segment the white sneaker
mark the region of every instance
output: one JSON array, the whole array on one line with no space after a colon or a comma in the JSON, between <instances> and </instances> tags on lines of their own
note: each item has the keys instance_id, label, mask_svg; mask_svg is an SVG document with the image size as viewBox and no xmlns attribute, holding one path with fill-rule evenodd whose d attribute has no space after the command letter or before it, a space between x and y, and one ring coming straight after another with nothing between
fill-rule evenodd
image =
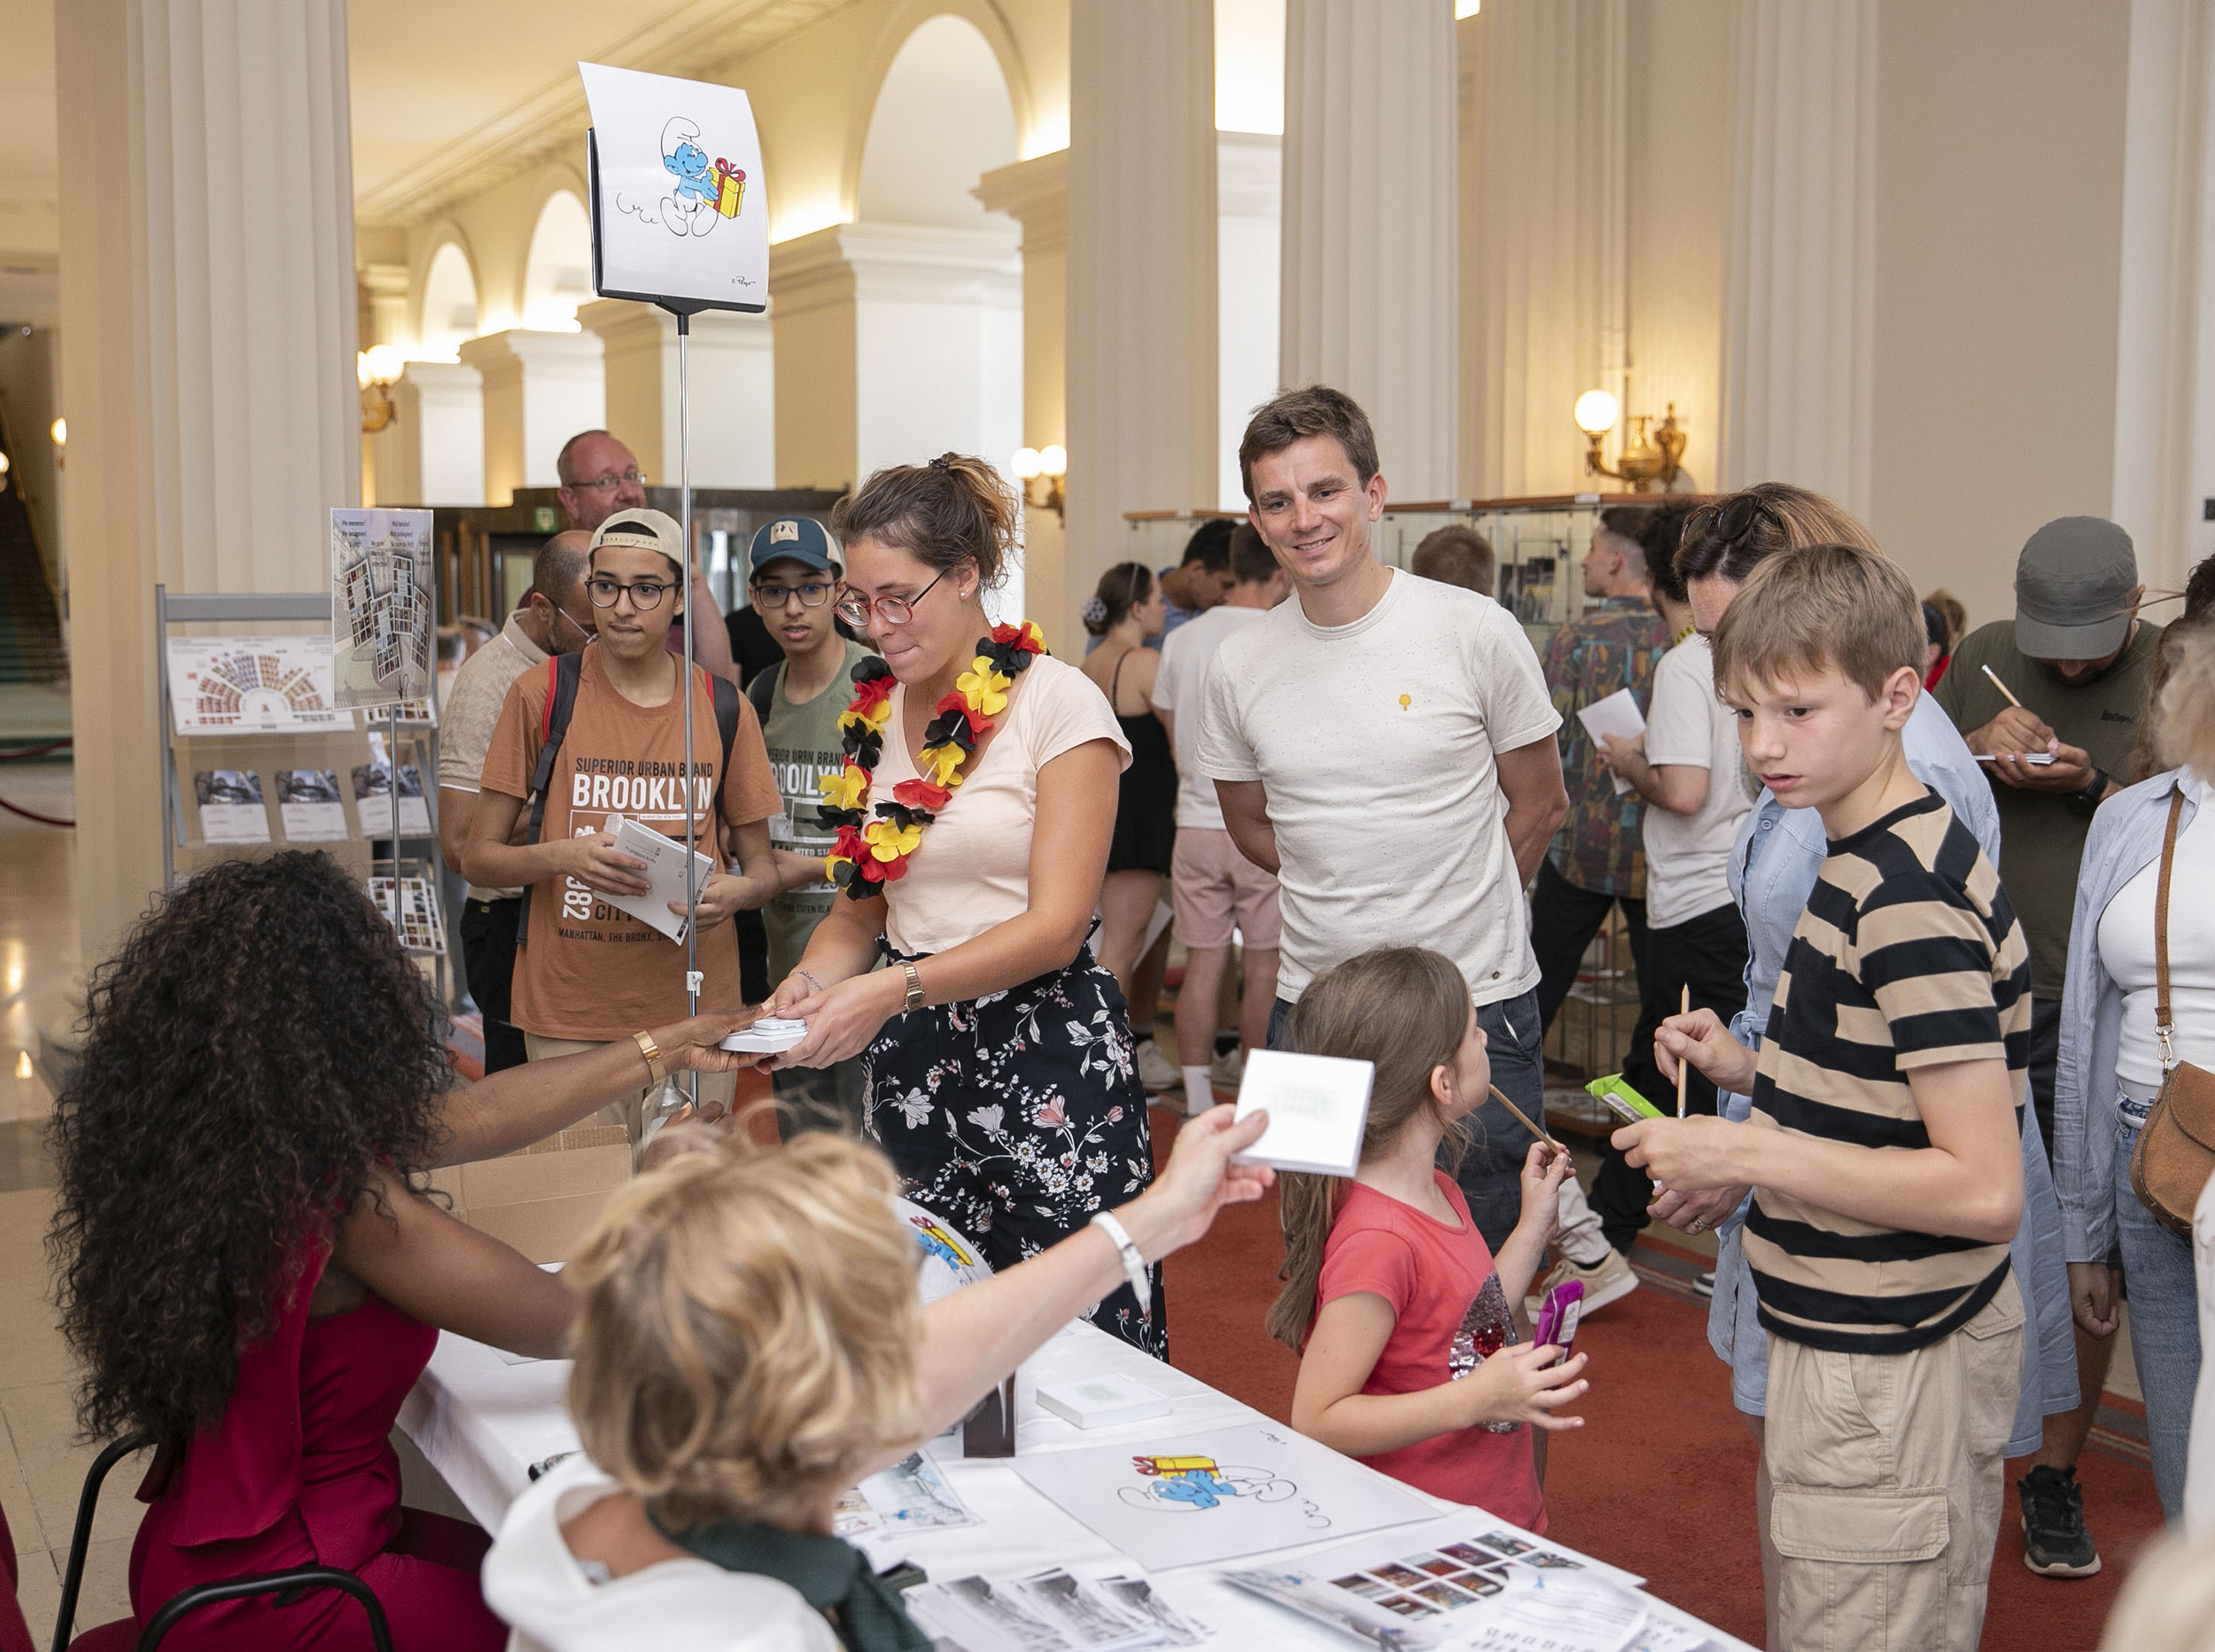
<instances>
[{"instance_id":1,"label":"white sneaker","mask_svg":"<svg viewBox=\"0 0 2215 1652\"><path fill-rule=\"evenodd\" d=\"M1245 1056L1242 1048L1216 1054L1210 1062L1210 1078L1214 1088L1235 1094L1242 1081Z\"/></svg>"},{"instance_id":2,"label":"white sneaker","mask_svg":"<svg viewBox=\"0 0 2215 1652\"><path fill-rule=\"evenodd\" d=\"M1135 1053L1138 1074L1145 1089L1152 1094L1181 1093L1183 1087L1182 1071L1158 1046L1154 1040L1149 1036L1138 1042Z\"/></svg>"},{"instance_id":3,"label":"white sneaker","mask_svg":"<svg viewBox=\"0 0 2215 1652\"><path fill-rule=\"evenodd\" d=\"M1582 1281L1585 1289L1581 1312L1587 1316L1638 1288L1637 1276L1623 1255L1610 1245L1603 1260L1587 1266L1563 1256L1535 1286L1526 1305L1534 1319L1548 1291L1573 1279Z\"/></svg>"}]
</instances>

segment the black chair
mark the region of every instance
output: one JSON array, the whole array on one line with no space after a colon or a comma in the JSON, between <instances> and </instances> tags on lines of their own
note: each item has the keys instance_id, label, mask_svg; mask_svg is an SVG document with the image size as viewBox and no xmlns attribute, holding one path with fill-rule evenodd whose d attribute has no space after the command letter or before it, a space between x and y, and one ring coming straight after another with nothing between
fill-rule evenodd
<instances>
[{"instance_id":1,"label":"black chair","mask_svg":"<svg viewBox=\"0 0 2215 1652\"><path fill-rule=\"evenodd\" d=\"M85 1562L99 1493L107 1474L120 1461L155 1443L152 1435L138 1434L113 1442L100 1453L88 1471L77 1509L51 1646L53 1652L120 1652L134 1644L139 1652L152 1652L178 1621L198 1608L265 1594L276 1594L277 1605L290 1605L313 1588L336 1588L358 1602L368 1617L375 1652L393 1652L389 1626L373 1591L356 1575L337 1568L309 1566L199 1586L182 1591L163 1604L142 1629L128 1618L95 1627L73 1639L70 1633L81 1593Z\"/></svg>"}]
</instances>

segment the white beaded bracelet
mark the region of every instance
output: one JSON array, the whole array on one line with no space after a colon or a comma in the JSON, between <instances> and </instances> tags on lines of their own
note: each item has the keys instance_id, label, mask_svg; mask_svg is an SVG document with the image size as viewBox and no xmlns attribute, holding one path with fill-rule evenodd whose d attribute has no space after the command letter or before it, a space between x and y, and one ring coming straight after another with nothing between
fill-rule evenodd
<instances>
[{"instance_id":1,"label":"white beaded bracelet","mask_svg":"<svg viewBox=\"0 0 2215 1652\"><path fill-rule=\"evenodd\" d=\"M1091 1217L1091 1225L1100 1228L1117 1247L1126 1277L1138 1300L1142 1314L1150 1314L1151 1282L1142 1254L1121 1222L1111 1212L1102 1211Z\"/></svg>"}]
</instances>

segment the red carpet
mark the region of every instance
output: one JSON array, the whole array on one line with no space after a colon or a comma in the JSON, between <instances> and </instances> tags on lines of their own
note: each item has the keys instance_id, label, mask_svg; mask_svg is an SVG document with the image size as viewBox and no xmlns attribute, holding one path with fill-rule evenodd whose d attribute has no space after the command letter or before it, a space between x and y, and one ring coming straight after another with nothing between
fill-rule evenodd
<instances>
[{"instance_id":1,"label":"red carpet","mask_svg":"<svg viewBox=\"0 0 2215 1652\"><path fill-rule=\"evenodd\" d=\"M1685 1253L1641 1247L1642 1288L1594 1316L1577 1345L1591 1355L1584 1430L1553 1437L1546 1485L1551 1533L1564 1542L1646 1576L1655 1594L1758 1647L1763 1639L1760 1578L1753 1512L1754 1445L1730 1403L1727 1370L1706 1346L1706 1306L1666 1276L1685 1278ZM1283 1254L1273 1198L1226 1212L1206 1239L1165 1265L1172 1363L1286 1422L1298 1362L1262 1329ZM2091 1652L2133 1557L2161 1524L2149 1471L2142 1465L2094 1449L2079 1464L2091 1526L2107 1563L2101 1575L2077 1583L2040 1579L2024 1569L2011 1484L1995 1561L1984 1647L1987 1652ZM1176 1123L1170 1112L1154 1109L1158 1152L1165 1154ZM2027 1466L2010 1463L2010 1480Z\"/></svg>"}]
</instances>

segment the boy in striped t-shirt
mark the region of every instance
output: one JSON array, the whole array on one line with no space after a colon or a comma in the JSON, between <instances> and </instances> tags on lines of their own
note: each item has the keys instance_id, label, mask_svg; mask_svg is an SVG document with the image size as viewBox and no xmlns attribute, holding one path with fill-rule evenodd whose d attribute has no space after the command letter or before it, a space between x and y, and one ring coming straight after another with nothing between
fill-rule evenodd
<instances>
[{"instance_id":1,"label":"boy in striped t-shirt","mask_svg":"<svg viewBox=\"0 0 2215 1652\"><path fill-rule=\"evenodd\" d=\"M1615 1133L1614 1143L1664 1187L1684 1192L1748 1183L1755 1194L1744 1239L1770 1346L1763 1462L1771 1488L1768 1532L1779 1556L1772 1647L1976 1648L2002 1500L2001 1462L2020 1380L2024 1310L2007 1254L2023 1206L2020 1139L2031 1019L2027 947L2012 905L1973 835L1906 765L1900 736L1919 692L1924 636L1913 587L1881 555L1822 545L1769 557L1734 596L1714 636L1715 679L1737 716L1746 764L1784 805L1819 810L1830 850L1791 943L1758 1059L1706 1010L1665 1021L1656 1045L1753 1101L1750 1120L1653 1120Z\"/></svg>"}]
</instances>

